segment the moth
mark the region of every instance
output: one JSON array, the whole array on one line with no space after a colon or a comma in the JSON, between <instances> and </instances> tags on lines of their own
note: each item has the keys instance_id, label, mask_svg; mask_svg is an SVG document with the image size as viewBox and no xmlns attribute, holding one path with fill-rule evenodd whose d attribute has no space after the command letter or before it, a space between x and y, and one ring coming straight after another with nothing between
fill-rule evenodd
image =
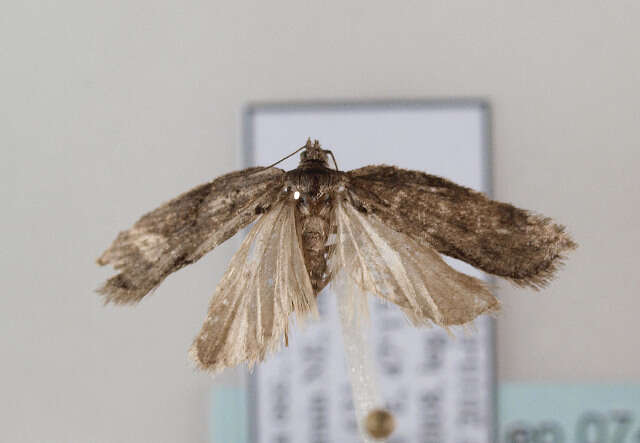
<instances>
[{"instance_id":1,"label":"moth","mask_svg":"<svg viewBox=\"0 0 640 443\"><path fill-rule=\"evenodd\" d=\"M243 228L254 224L233 258L213 297L204 323L189 352L198 367L213 372L245 362L251 366L287 343L290 320L298 321L316 313L316 297L331 282L340 290L351 290L363 300L368 292L397 305L414 325L435 325L446 327L468 323L480 314L497 312L501 306L482 281L452 269L439 254L459 259L481 270L526 287L541 288L550 281L568 251L577 247L563 227L550 219L507 204L491 200L483 194L433 175L384 165L364 167L346 172L338 170L333 153L310 140L302 147L299 166L289 172L273 167L254 167L226 174L179 196L141 217L131 229L122 232L96 262L101 265L110 264L119 272L98 289L106 303L135 304L157 287L168 275L196 261Z\"/></svg>"}]
</instances>

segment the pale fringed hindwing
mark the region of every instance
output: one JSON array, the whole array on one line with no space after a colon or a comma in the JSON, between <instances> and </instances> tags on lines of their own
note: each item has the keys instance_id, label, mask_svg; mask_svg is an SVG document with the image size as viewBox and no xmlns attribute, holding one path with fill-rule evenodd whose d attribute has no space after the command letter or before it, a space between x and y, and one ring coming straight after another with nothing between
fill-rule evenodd
<instances>
[{"instance_id":1,"label":"pale fringed hindwing","mask_svg":"<svg viewBox=\"0 0 640 443\"><path fill-rule=\"evenodd\" d=\"M346 198L337 200L336 208L337 234L335 251L330 260L334 285L337 291L346 294L355 294L355 299L350 300L355 310L362 309L364 294L371 293L399 306L411 322L417 326L435 324L444 327L466 324L481 314L498 312L500 304L483 282L453 269L432 248L386 226L377 216L360 212ZM354 283L361 292L350 288Z\"/></svg>"},{"instance_id":2,"label":"pale fringed hindwing","mask_svg":"<svg viewBox=\"0 0 640 443\"><path fill-rule=\"evenodd\" d=\"M198 367L214 373L224 368L247 362L250 366L264 359L267 354L279 350L287 334L290 318L293 313L299 321L310 315L317 315L316 298L306 271L295 222L295 201L283 200L274 205L253 227L232 260L212 299L206 320L192 346L190 355Z\"/></svg>"}]
</instances>

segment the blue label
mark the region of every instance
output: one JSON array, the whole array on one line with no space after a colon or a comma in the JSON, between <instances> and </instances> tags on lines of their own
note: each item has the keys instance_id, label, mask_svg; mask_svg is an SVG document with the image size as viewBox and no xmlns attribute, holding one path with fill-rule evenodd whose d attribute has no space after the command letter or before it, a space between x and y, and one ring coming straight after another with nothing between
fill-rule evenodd
<instances>
[{"instance_id":1,"label":"blue label","mask_svg":"<svg viewBox=\"0 0 640 443\"><path fill-rule=\"evenodd\" d=\"M640 443L640 384L554 384L532 383L501 383L499 397L500 442L507 443Z\"/></svg>"}]
</instances>

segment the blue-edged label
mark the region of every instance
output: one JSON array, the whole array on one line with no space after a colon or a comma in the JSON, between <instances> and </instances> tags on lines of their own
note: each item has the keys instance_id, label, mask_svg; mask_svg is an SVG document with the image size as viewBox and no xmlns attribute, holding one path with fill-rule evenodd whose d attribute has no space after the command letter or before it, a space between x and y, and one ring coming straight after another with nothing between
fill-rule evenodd
<instances>
[{"instance_id":1,"label":"blue-edged label","mask_svg":"<svg viewBox=\"0 0 640 443\"><path fill-rule=\"evenodd\" d=\"M531 383L502 383L499 390L499 398L500 442L507 443L640 443L640 384L553 384Z\"/></svg>"},{"instance_id":2,"label":"blue-edged label","mask_svg":"<svg viewBox=\"0 0 640 443\"><path fill-rule=\"evenodd\" d=\"M212 390L211 397L211 405L209 414L209 429L210 437L209 441L213 443L246 443L248 439L247 406L247 392L244 388L228 386L217 386Z\"/></svg>"}]
</instances>

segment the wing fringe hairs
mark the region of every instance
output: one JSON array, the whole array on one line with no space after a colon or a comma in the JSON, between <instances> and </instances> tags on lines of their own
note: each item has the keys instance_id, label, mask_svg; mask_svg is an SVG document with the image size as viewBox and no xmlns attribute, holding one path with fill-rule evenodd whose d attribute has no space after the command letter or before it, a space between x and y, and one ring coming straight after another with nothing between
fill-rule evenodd
<instances>
[{"instance_id":1,"label":"wing fringe hairs","mask_svg":"<svg viewBox=\"0 0 640 443\"><path fill-rule=\"evenodd\" d=\"M298 325L310 315L317 316L316 298L305 267L300 236L296 229L295 216L295 200L282 200L258 220L233 258L212 299L206 319L190 350L190 356L198 368L213 373L246 361L250 367L270 353L278 350L287 339L290 314L295 314Z\"/></svg>"},{"instance_id":2,"label":"wing fringe hairs","mask_svg":"<svg viewBox=\"0 0 640 443\"><path fill-rule=\"evenodd\" d=\"M110 279L96 291L103 295L105 303L132 304L139 302L142 298L157 287L167 276L185 266L192 263L251 223L276 200L281 189L284 171L274 168L263 170L259 168L250 168L221 176L211 182L199 186L177 197L145 215L129 230L121 232L112 244L96 262L101 265L112 264L120 273Z\"/></svg>"}]
</instances>

